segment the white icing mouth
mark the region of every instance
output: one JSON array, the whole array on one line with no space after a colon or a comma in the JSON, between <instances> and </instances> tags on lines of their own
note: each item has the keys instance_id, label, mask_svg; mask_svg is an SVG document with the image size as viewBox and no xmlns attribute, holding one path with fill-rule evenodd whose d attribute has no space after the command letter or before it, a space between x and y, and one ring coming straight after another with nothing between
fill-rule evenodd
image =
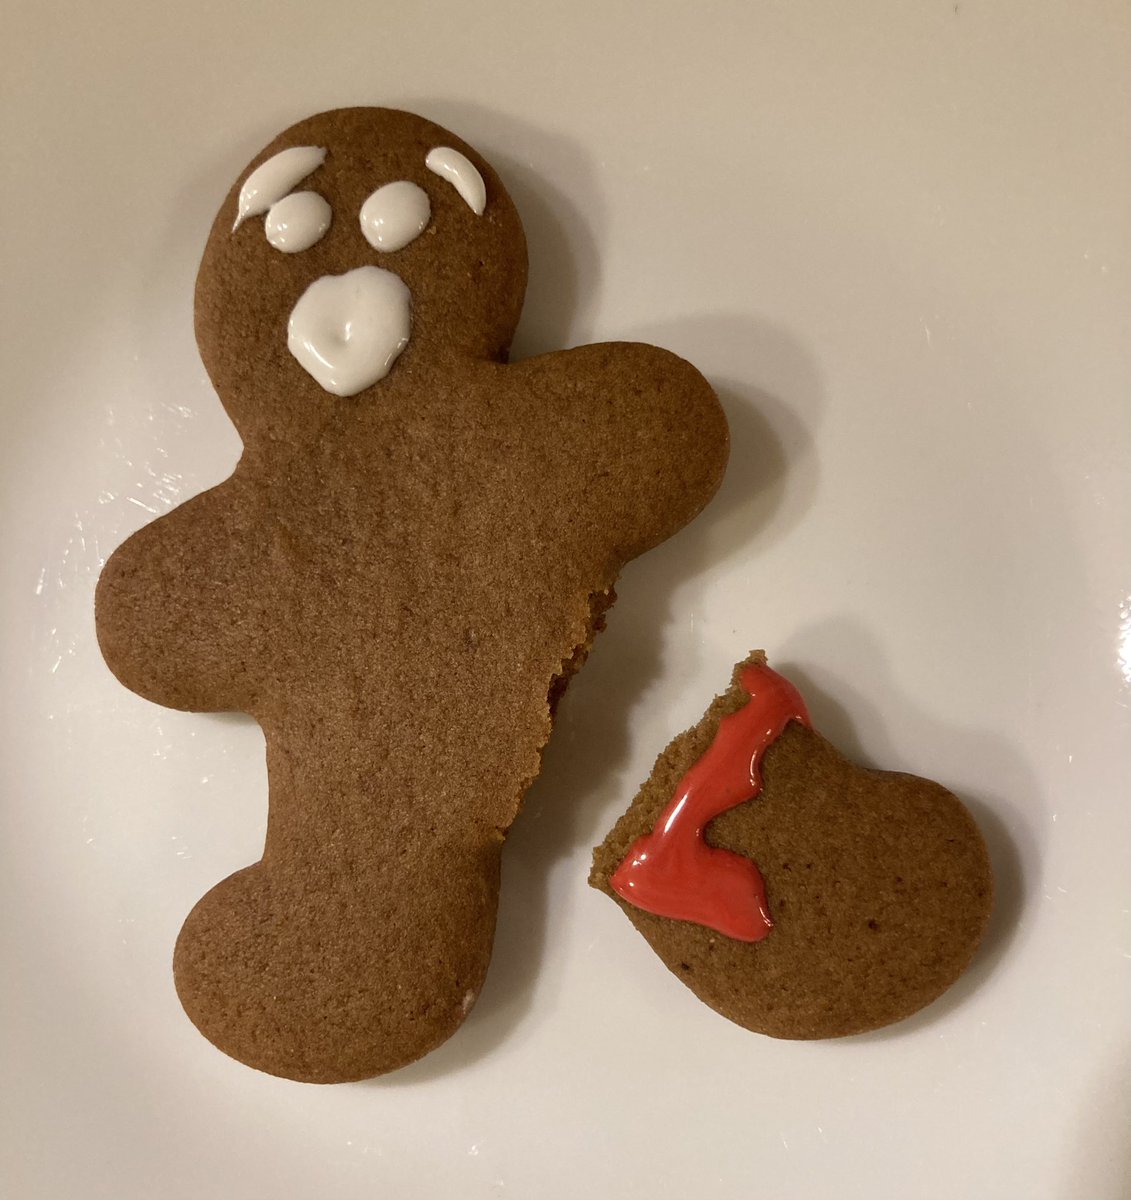
<instances>
[{"instance_id":1,"label":"white icing mouth","mask_svg":"<svg viewBox=\"0 0 1131 1200\"><path fill-rule=\"evenodd\" d=\"M339 275L325 275L311 283L292 309L288 324L288 348L302 367L327 391L338 396L353 396L384 377L408 342L411 330L411 294L401 279L392 272L368 264Z\"/></svg>"}]
</instances>

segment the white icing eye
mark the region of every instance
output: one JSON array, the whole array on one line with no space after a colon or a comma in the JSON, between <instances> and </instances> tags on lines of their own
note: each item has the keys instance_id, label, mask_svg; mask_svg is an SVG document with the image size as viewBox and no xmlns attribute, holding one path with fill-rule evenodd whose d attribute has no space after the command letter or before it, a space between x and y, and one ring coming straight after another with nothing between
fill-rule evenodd
<instances>
[{"instance_id":1,"label":"white icing eye","mask_svg":"<svg viewBox=\"0 0 1131 1200\"><path fill-rule=\"evenodd\" d=\"M486 188L481 174L465 155L451 147L435 147L427 154L425 165L429 170L450 182L476 215L482 215L486 202Z\"/></svg>"},{"instance_id":2,"label":"white icing eye","mask_svg":"<svg viewBox=\"0 0 1131 1200\"><path fill-rule=\"evenodd\" d=\"M391 252L402 249L418 236L428 224L431 215L430 202L426 192L413 182L402 180L386 184L372 192L360 209L360 224L367 241L377 250Z\"/></svg>"},{"instance_id":3,"label":"white icing eye","mask_svg":"<svg viewBox=\"0 0 1131 1200\"><path fill-rule=\"evenodd\" d=\"M266 239L277 249L286 253L296 253L308 249L321 239L331 224L332 212L330 205L323 197L312 191L304 191L290 194L275 202L268 211L265 222Z\"/></svg>"},{"instance_id":4,"label":"white icing eye","mask_svg":"<svg viewBox=\"0 0 1131 1200\"><path fill-rule=\"evenodd\" d=\"M303 146L288 148L271 157L250 174L241 188L238 205L238 214L233 227L233 233L247 217L263 213L321 165L326 158L327 150L321 147Z\"/></svg>"}]
</instances>

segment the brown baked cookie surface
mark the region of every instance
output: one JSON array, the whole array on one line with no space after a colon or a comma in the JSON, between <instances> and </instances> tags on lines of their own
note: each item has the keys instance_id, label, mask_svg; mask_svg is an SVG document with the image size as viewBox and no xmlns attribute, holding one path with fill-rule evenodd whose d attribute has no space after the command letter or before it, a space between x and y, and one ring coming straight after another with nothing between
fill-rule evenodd
<instances>
[{"instance_id":1,"label":"brown baked cookie surface","mask_svg":"<svg viewBox=\"0 0 1131 1200\"><path fill-rule=\"evenodd\" d=\"M741 682L744 672L765 670L765 656L758 651L736 667L731 689L714 701L699 724L675 738L659 757L647 782L595 854L590 883L615 899L667 966L708 1005L745 1028L782 1038L826 1038L868 1031L905 1018L938 997L968 966L987 923L992 903L991 867L982 835L967 809L941 785L914 776L859 768L800 720L789 720L780 735L771 738L761 763L762 792L725 810L705 825L704 874L687 870L688 844L676 848L674 881L660 880L658 908L694 905L688 890L710 891L713 871L755 862L764 880L766 923L745 941L698 922L659 915L625 899L634 866L654 852L653 827L670 822L672 799L687 794L686 773L718 750L725 717L732 736L737 714L753 717L755 701ZM728 855L710 860L710 850L729 851L747 861L730 864Z\"/></svg>"},{"instance_id":2,"label":"brown baked cookie surface","mask_svg":"<svg viewBox=\"0 0 1131 1200\"><path fill-rule=\"evenodd\" d=\"M196 711L241 710L255 716L265 733L270 799L263 859L215 886L191 911L178 940L173 963L178 994L197 1028L229 1055L271 1074L325 1083L386 1073L425 1054L457 1029L480 992L492 947L502 842L540 765L556 699L597 633L620 567L690 521L719 487L729 449L726 421L711 388L691 366L668 352L639 344L599 344L506 365L526 281L526 248L517 212L494 171L472 148L436 124L404 112L362 107L318 115L289 128L260 153L220 205L196 286L196 333L204 364L245 446L232 477L140 530L109 558L98 585L95 622L105 661L123 684L159 704ZM392 182L414 185L373 203L393 235L378 247L380 218L361 224L375 191Z\"/></svg>"}]
</instances>

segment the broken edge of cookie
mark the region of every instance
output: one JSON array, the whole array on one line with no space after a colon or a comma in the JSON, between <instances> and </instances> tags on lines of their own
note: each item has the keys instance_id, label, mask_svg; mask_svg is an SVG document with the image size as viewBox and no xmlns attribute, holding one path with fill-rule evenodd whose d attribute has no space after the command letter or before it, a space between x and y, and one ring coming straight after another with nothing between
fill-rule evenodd
<instances>
[{"instance_id":1,"label":"broken edge of cookie","mask_svg":"<svg viewBox=\"0 0 1131 1200\"><path fill-rule=\"evenodd\" d=\"M967 808L943 786L912 775L861 768L846 759L810 726L797 690L770 669L763 651L755 651L735 667L730 688L714 700L699 723L675 738L657 759L651 775L594 855L589 883L613 898L673 973L713 1009L748 1029L781 1038L828 1038L864 1032L904 1019L941 995L968 966L986 927L992 905L992 873L985 841ZM744 755L756 778L737 802L735 776ZM750 741L751 731L770 728L760 755ZM760 886L764 912L758 920L756 884ZM703 832L694 844L697 819Z\"/></svg>"}]
</instances>

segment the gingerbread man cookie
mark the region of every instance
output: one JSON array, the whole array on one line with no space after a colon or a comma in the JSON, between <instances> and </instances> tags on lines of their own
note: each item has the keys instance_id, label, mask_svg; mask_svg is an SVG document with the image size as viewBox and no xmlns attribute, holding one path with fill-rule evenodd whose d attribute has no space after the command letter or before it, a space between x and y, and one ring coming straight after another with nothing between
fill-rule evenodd
<instances>
[{"instance_id":1,"label":"gingerbread man cookie","mask_svg":"<svg viewBox=\"0 0 1131 1200\"><path fill-rule=\"evenodd\" d=\"M525 244L518 214L495 172L473 149L434 123L400 111L356 107L315 116L286 130L260 153L220 206L198 275L194 323L204 364L245 448L230 478L132 535L107 563L97 588L96 625L105 660L124 685L159 704L195 711L241 710L255 717L265 733L270 810L262 859L215 886L191 911L174 950L175 986L191 1019L221 1050L258 1069L299 1080L334 1082L384 1073L422 1056L457 1029L480 992L491 951L502 846L550 736L553 702L586 655L623 564L681 529L705 505L720 483L728 450L727 424L712 390L691 366L668 352L636 343L595 345L506 364L527 278Z\"/></svg>"}]
</instances>

